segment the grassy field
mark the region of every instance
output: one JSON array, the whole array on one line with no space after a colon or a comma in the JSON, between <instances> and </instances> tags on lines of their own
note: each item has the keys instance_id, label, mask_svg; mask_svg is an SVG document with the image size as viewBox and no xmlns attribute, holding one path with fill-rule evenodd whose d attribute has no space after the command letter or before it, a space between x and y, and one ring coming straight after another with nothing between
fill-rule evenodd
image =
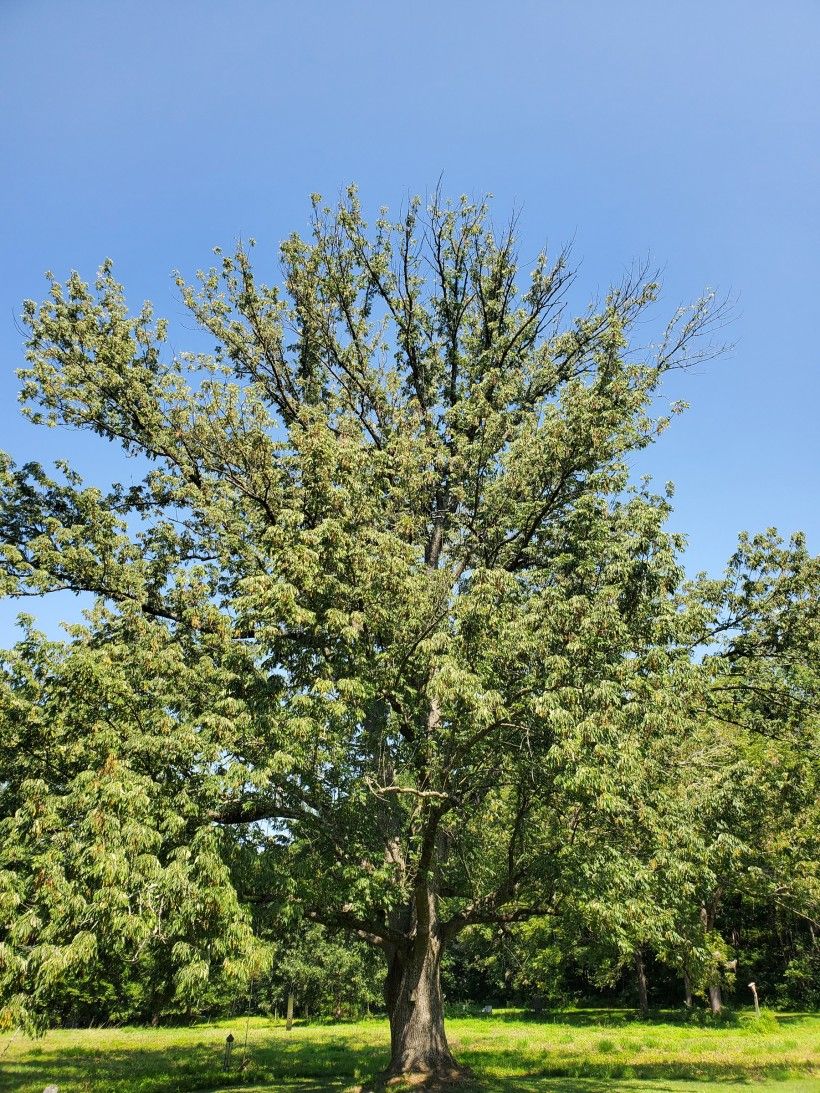
<instances>
[{"instance_id":1,"label":"grassy field","mask_svg":"<svg viewBox=\"0 0 820 1093\"><path fill-rule=\"evenodd\" d=\"M502 1091L554 1090L563 1093L603 1093L632 1090L648 1093L689 1093L719 1084L721 1092L776 1090L780 1093L820 1092L820 1015L792 1014L753 1016L746 1013L719 1027L701 1024L672 1013L660 1013L650 1020L638 1021L630 1011L579 1008L537 1018L515 1011L448 1019L448 1034L457 1057L475 1071L475 1090ZM355 1023L296 1025L289 1034L281 1023L253 1017L248 1024L242 1019L186 1028L56 1031L37 1041L5 1035L0 1041L0 1090L41 1093L48 1082L57 1084L61 1093L165 1093L189 1091L268 1090L297 1093L378 1089L377 1076L386 1063L387 1024L379 1018ZM229 1031L235 1036L232 1071L224 1073L221 1066L224 1042Z\"/></svg>"}]
</instances>

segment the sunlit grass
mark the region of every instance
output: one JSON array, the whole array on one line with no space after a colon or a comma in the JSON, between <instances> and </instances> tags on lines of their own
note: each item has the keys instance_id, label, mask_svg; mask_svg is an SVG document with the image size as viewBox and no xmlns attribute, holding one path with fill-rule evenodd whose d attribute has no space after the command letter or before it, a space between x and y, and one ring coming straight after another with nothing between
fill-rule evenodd
<instances>
[{"instance_id":1,"label":"sunlit grass","mask_svg":"<svg viewBox=\"0 0 820 1093\"><path fill-rule=\"evenodd\" d=\"M474 1070L474 1089L497 1091L557 1090L563 1093L605 1093L610 1090L640 1090L646 1093L686 1093L719 1083L721 1093L767 1089L788 1093L820 1092L820 1015L786 1014L757 1021L751 1013L721 1025L700 1024L679 1014L662 1013L647 1021L638 1021L630 1011L581 1009L535 1017L515 1011L498 1011L492 1016L453 1016L448 1021L448 1035L457 1058ZM60 1093L137 1093L264 1089L310 1093L326 1090L371 1090L387 1060L387 1022L376 1018L355 1023L296 1025L290 1033L279 1023L255 1017L247 1024L242 1018L189 1028L61 1030L35 1042L21 1036L0 1038L0 1089L40 1093L48 1082L58 1085ZM230 1031L235 1037L230 1072L221 1069L225 1038Z\"/></svg>"}]
</instances>

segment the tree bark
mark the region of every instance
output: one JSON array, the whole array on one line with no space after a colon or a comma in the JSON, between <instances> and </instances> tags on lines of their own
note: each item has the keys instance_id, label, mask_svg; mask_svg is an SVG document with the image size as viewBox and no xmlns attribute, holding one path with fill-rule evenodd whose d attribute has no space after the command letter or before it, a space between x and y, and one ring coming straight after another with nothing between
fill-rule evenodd
<instances>
[{"instance_id":1,"label":"tree bark","mask_svg":"<svg viewBox=\"0 0 820 1093\"><path fill-rule=\"evenodd\" d=\"M707 992L711 1013L715 1015L722 1013L722 998L720 982L720 974L716 965L711 972L711 981L707 987ZM701 921L704 929L704 933L707 938L714 928L717 905L717 898L711 903L701 905Z\"/></svg>"},{"instance_id":2,"label":"tree bark","mask_svg":"<svg viewBox=\"0 0 820 1093\"><path fill-rule=\"evenodd\" d=\"M691 1009L693 1005L693 997L691 981L688 972L683 972L684 994L684 1004L687 1009Z\"/></svg>"},{"instance_id":3,"label":"tree bark","mask_svg":"<svg viewBox=\"0 0 820 1093\"><path fill-rule=\"evenodd\" d=\"M644 1017L648 1016L649 1009L648 1000L648 990L645 964L642 949L637 948L634 953L634 962L640 1013Z\"/></svg>"},{"instance_id":4,"label":"tree bark","mask_svg":"<svg viewBox=\"0 0 820 1093\"><path fill-rule=\"evenodd\" d=\"M394 946L388 954L389 964L385 986L385 996L391 1029L391 1061L388 1070L388 1076L423 1074L452 1079L459 1077L463 1073L451 1054L444 1029L444 1011L440 983L440 966L444 947L440 938L433 932L420 935L409 942L406 950Z\"/></svg>"}]
</instances>

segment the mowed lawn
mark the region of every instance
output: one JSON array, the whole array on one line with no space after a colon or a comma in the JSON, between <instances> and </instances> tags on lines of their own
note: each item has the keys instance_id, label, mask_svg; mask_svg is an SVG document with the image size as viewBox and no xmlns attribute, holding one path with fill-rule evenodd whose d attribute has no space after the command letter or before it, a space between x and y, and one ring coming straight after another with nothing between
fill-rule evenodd
<instances>
[{"instance_id":1,"label":"mowed lawn","mask_svg":"<svg viewBox=\"0 0 820 1093\"><path fill-rule=\"evenodd\" d=\"M553 1090L572 1093L638 1090L648 1093L691 1093L717 1084L723 1093L763 1090L797 1093L820 1090L820 1015L782 1014L757 1020L749 1013L719 1027L699 1025L675 1013L661 1013L646 1021L637 1020L631 1012L611 1009L578 1009L537 1017L514 1011L498 1011L491 1016L449 1018L448 1034L457 1057L474 1070L474 1090L517 1091ZM378 1075L387 1062L387 1022L376 1018L355 1023L295 1025L289 1034L282 1023L254 1017L186 1028L75 1030L56 1031L37 1041L5 1034L0 1040L0 1089L40 1093L49 1082L58 1085L60 1093L241 1090L316 1093L323 1090L364 1091L378 1088ZM229 1031L235 1036L231 1072L222 1071L223 1047Z\"/></svg>"}]
</instances>

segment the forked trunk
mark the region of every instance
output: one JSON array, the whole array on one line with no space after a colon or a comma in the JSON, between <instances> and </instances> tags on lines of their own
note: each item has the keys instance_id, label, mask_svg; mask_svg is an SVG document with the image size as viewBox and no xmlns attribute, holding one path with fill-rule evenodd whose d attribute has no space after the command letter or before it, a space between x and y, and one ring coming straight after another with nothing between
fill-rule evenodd
<instances>
[{"instance_id":1,"label":"forked trunk","mask_svg":"<svg viewBox=\"0 0 820 1093\"><path fill-rule=\"evenodd\" d=\"M385 990L391 1033L391 1060L388 1072L390 1076L421 1074L454 1079L463 1073L450 1052L444 1028L444 1013L440 982L440 967L443 948L439 937L427 935L411 941L406 951L394 950L391 955Z\"/></svg>"}]
</instances>

